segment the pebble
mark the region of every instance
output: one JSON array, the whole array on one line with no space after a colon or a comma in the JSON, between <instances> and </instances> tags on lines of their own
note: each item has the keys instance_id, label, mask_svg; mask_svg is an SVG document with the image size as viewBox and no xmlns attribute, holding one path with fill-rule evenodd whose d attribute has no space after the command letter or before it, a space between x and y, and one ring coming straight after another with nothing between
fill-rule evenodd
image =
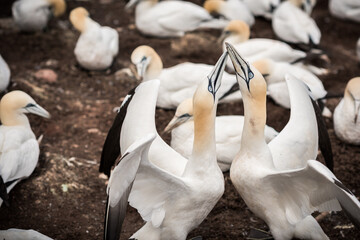
<instances>
[{"instance_id":1,"label":"pebble","mask_svg":"<svg viewBox=\"0 0 360 240\"><path fill-rule=\"evenodd\" d=\"M37 79L41 79L49 83L53 83L57 81L58 76L57 75L53 70L49 69L43 69L39 70L34 74Z\"/></svg>"}]
</instances>

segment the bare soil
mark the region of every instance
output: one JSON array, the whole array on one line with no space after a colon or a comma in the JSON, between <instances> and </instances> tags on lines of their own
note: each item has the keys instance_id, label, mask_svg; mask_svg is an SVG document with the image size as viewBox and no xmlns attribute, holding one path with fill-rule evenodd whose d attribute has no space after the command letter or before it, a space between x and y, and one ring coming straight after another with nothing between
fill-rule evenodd
<instances>
[{"instance_id":1,"label":"bare soil","mask_svg":"<svg viewBox=\"0 0 360 240\"><path fill-rule=\"evenodd\" d=\"M146 44L154 47L163 60L165 68L186 61L214 64L221 53L221 45L216 41L221 32L215 30L189 33L182 39L160 39L144 37L135 29L133 13L124 12L124 2L115 0L83 1L68 1L68 12L59 20L53 20L46 32L27 34L18 32L9 18L11 13L10 8L12 0L3 0L0 4L0 53L9 64L12 74L12 83L11 90L18 89L24 90L34 97L36 101L52 114L51 120L45 120L35 116L29 116L32 127L37 136L43 134L39 164L30 178L19 183L10 193L11 207L0 207L0 229L16 228L27 229L34 229L55 239L102 239L106 194L106 179L100 178L98 170L101 151L104 140L115 116L113 108L120 105L123 98L129 90L138 84L135 79L117 71L130 66L130 55L133 49L142 44ZM322 32L321 46L328 54L331 60L330 74L321 77L328 92L342 93L348 80L359 75L360 68L355 55L355 46L360 33L360 24L336 19L329 14L327 0L319 0L313 15ZM67 18L70 10L78 6L83 6L89 10L92 18L100 23L118 29L120 37L120 51L113 66L108 71L96 72L84 71L77 66L73 51L79 34L71 26ZM254 216L246 206L232 185L228 173L225 173L226 192L210 214L200 226L189 234L189 238L200 235L205 239L245 239L251 227L267 229L263 221ZM355 195L360 196L359 171L360 147L345 144L338 140L334 134L332 119L327 119L326 123L330 134L334 154L335 174ZM360 233L343 213L332 213L321 222L321 226L331 239L360 239ZM267 104L268 110L267 124L278 130L282 129L288 121L289 111L277 106L270 99ZM143 222L137 211L129 207L121 239L125 239L142 226ZM252 37L262 37L275 38L269 22L258 18L252 32ZM242 103L218 105L218 115L243 114ZM45 68L52 69L58 74L58 80L54 82L36 79L34 74L37 70ZM175 111L158 109L156 116L157 126L160 132L172 117ZM326 105L333 111L340 99L330 99ZM169 142L170 134L161 136Z\"/></svg>"}]
</instances>

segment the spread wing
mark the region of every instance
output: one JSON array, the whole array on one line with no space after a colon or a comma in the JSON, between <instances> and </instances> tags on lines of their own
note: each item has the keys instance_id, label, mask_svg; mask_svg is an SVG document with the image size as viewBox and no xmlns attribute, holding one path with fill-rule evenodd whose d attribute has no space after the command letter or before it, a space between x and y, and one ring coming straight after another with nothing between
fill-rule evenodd
<instances>
[{"instance_id":1,"label":"spread wing","mask_svg":"<svg viewBox=\"0 0 360 240\"><path fill-rule=\"evenodd\" d=\"M147 153L151 144L156 137L153 133L135 142L127 149L123 156L119 159L109 180L109 183L107 189L108 195L106 212L105 223L105 239L119 239L123 222L125 217L128 199L132 186L142 158L147 158Z\"/></svg>"},{"instance_id":2,"label":"spread wing","mask_svg":"<svg viewBox=\"0 0 360 240\"><path fill-rule=\"evenodd\" d=\"M306 167L293 170L283 171L269 175L264 178L263 184L269 185L269 187L275 190L286 211L286 215L289 222L294 224L302 219L316 210L323 211L339 211L342 207L349 217L357 227L360 227L360 204L356 197L339 181L331 171L322 164L314 160L308 160Z\"/></svg>"}]
</instances>

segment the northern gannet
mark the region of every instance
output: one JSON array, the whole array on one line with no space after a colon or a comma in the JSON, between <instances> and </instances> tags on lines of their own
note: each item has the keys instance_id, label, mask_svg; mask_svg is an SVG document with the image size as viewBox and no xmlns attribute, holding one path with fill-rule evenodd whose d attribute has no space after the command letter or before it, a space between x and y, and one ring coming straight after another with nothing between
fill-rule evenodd
<instances>
[{"instance_id":1,"label":"northern gannet","mask_svg":"<svg viewBox=\"0 0 360 240\"><path fill-rule=\"evenodd\" d=\"M273 11L277 8L280 3L280 0L243 0L243 1L248 7L254 16L262 16L266 18L267 19L271 19L272 17Z\"/></svg>"},{"instance_id":2,"label":"northern gannet","mask_svg":"<svg viewBox=\"0 0 360 240\"><path fill-rule=\"evenodd\" d=\"M228 21L223 19L215 19L202 7L190 2L174 0L164 1L158 2L158 0L131 0L126 7L129 8L136 4L137 4L135 12L135 23L138 30L142 33L146 35L158 37L182 37L187 32L202 28L217 28L221 29L225 27Z\"/></svg>"},{"instance_id":3,"label":"northern gannet","mask_svg":"<svg viewBox=\"0 0 360 240\"><path fill-rule=\"evenodd\" d=\"M0 230L0 239L13 240L52 240L52 238L50 238L34 230L30 229L31 230L26 230L11 228L12 229L4 230Z\"/></svg>"},{"instance_id":4,"label":"northern gannet","mask_svg":"<svg viewBox=\"0 0 360 240\"><path fill-rule=\"evenodd\" d=\"M121 161L116 166L110 177L108 189L108 203L105 226L105 239L119 239L127 203L136 208L146 222L144 226L131 237L138 240L151 239L162 239L185 240L188 233L200 224L216 204L224 191L224 179L216 160L215 137L215 121L217 102L217 92L221 83L222 72L224 71L227 54L226 51L220 58L212 71L198 87L193 97L194 109L195 136L193 152L189 159L185 159L163 142L156 132L155 121L155 110L158 90L160 85L160 80L153 80L142 83L135 90L131 97L127 98L119 113L124 115L122 126L111 129L118 131L121 127L120 138L120 148L123 155ZM110 166L117 158L101 160L107 161L106 166ZM113 149L114 146L109 146L105 143L103 151L107 149ZM171 171L175 165L181 166L175 171Z\"/></svg>"},{"instance_id":5,"label":"northern gannet","mask_svg":"<svg viewBox=\"0 0 360 240\"><path fill-rule=\"evenodd\" d=\"M57 17L61 16L66 10L66 5L65 0L19 0L14 2L12 6L12 13L14 20L16 24L20 29L20 30L30 32L44 30L47 26L48 22L52 16Z\"/></svg>"},{"instance_id":6,"label":"northern gannet","mask_svg":"<svg viewBox=\"0 0 360 240\"><path fill-rule=\"evenodd\" d=\"M266 81L257 70L244 61L232 46L228 44L228 51L237 73L237 77L243 97L244 109L244 126L240 151L233 162L230 171L230 176L233 183L250 210L267 223L275 239L290 239L294 238L305 239L328 239L318 223L310 214L314 211L337 211L343 208L351 217L354 223L360 225L360 204L356 197L333 175L331 171L319 162L306 157L316 155L309 143L316 144L311 137L295 124L288 127L289 123L270 144L266 144L264 136L264 129L266 121ZM295 103L290 120L304 110L312 108L312 104L308 95L306 85L289 75L287 80L291 97L291 101ZM289 145L285 140L293 137L297 138L296 144ZM303 114L302 119L309 117L315 119L314 113L308 116ZM316 133L316 126L309 126ZM309 146L300 151L303 144ZM297 124L303 124L300 119Z\"/></svg>"},{"instance_id":7,"label":"northern gannet","mask_svg":"<svg viewBox=\"0 0 360 240\"><path fill-rule=\"evenodd\" d=\"M74 52L77 60L81 66L89 70L103 70L109 68L113 62L114 59L118 53L119 38L118 34L116 30L106 26L101 26L96 22L91 19L87 10L82 7L77 8L72 10L69 17L71 22L76 29L81 32L81 34L77 42Z\"/></svg>"},{"instance_id":8,"label":"northern gannet","mask_svg":"<svg viewBox=\"0 0 360 240\"><path fill-rule=\"evenodd\" d=\"M255 18L245 4L240 0L206 0L203 5L204 7L210 14L215 15L219 15L224 18L228 20L241 20L245 22L250 26L252 26L255 22Z\"/></svg>"},{"instance_id":9,"label":"northern gannet","mask_svg":"<svg viewBox=\"0 0 360 240\"><path fill-rule=\"evenodd\" d=\"M304 82L310 88L311 94L314 100L319 100L325 103L325 99L324 98L327 94L322 82L318 77L309 71L301 67L284 62L276 62L270 59L263 59L253 62L252 65L265 77L268 89L268 94L276 103L285 108L290 108L290 100L286 82L285 77L288 73L294 76L298 79ZM325 106L322 114L327 117L331 117L331 111Z\"/></svg>"},{"instance_id":10,"label":"northern gannet","mask_svg":"<svg viewBox=\"0 0 360 240\"><path fill-rule=\"evenodd\" d=\"M281 39L288 42L293 43L300 44L319 45L321 36L321 33L315 21L308 15L312 5L310 0L288 0L281 3L279 7L275 10L272 21L272 27L276 35ZM307 6L304 11L300 9L303 5Z\"/></svg>"},{"instance_id":11,"label":"northern gannet","mask_svg":"<svg viewBox=\"0 0 360 240\"><path fill-rule=\"evenodd\" d=\"M344 97L340 102L335 109L333 118L334 124L334 128L336 136L343 141L351 144L360 145L360 76L352 79L348 82L345 90Z\"/></svg>"},{"instance_id":12,"label":"northern gannet","mask_svg":"<svg viewBox=\"0 0 360 240\"><path fill-rule=\"evenodd\" d=\"M170 109L175 108L184 100L192 97L197 87L213 68L213 65L185 62L172 67L163 69L163 65L160 57L153 48L143 45L136 48L131 55L131 61L136 66L138 75L145 81L152 79L159 79L161 83L159 91L157 105L158 107ZM227 95L233 86L237 85L235 76L224 72L221 86L217 94L221 100L221 102L225 102L239 100L241 99L241 95L239 91Z\"/></svg>"},{"instance_id":13,"label":"northern gannet","mask_svg":"<svg viewBox=\"0 0 360 240\"><path fill-rule=\"evenodd\" d=\"M216 149L216 155L219 166L223 172L229 171L231 163L238 151L241 143L241 138L243 126L244 118L243 116L217 116L215 123ZM166 127L164 131L166 132L171 131L171 147L186 158L190 158L192 151L194 136L193 105L192 98L183 101L177 108L175 115ZM266 142L269 142L278 135L277 131L269 126L265 126L265 136Z\"/></svg>"},{"instance_id":14,"label":"northern gannet","mask_svg":"<svg viewBox=\"0 0 360 240\"><path fill-rule=\"evenodd\" d=\"M336 17L343 19L346 19L358 22L360 22L360 2L357 0L330 0L329 3L329 7L330 13Z\"/></svg>"},{"instance_id":15,"label":"northern gannet","mask_svg":"<svg viewBox=\"0 0 360 240\"><path fill-rule=\"evenodd\" d=\"M28 113L32 113L49 119L50 114L43 108L39 105L27 94L21 91L12 91L3 96L0 102L0 113L2 125L0 127L0 144L1 148L0 163L0 207L3 201L8 205L8 194L13 187L21 180L30 176L37 164L39 156L39 144L32 131L28 119L25 114Z\"/></svg>"},{"instance_id":16,"label":"northern gannet","mask_svg":"<svg viewBox=\"0 0 360 240\"><path fill-rule=\"evenodd\" d=\"M225 42L232 44L239 52L251 62L261 59L265 58L269 58L275 61L289 62L289 63L297 61L306 57L306 53L302 51L293 49L287 44L283 42L277 40L262 38L249 39L250 37L250 30L249 26L244 21L235 20L230 22L224 30L220 38L223 42L224 52L226 49ZM233 66L229 60L227 66L231 69L233 69Z\"/></svg>"},{"instance_id":17,"label":"northern gannet","mask_svg":"<svg viewBox=\"0 0 360 240\"><path fill-rule=\"evenodd\" d=\"M10 70L7 64L0 54L0 90L1 92L6 90L9 84L10 80Z\"/></svg>"}]
</instances>

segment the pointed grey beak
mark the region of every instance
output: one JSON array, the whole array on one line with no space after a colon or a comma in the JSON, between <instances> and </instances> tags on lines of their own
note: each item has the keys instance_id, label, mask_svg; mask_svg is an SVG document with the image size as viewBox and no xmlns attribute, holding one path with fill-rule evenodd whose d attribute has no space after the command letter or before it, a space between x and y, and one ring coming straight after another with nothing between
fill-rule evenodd
<instances>
[{"instance_id":1,"label":"pointed grey beak","mask_svg":"<svg viewBox=\"0 0 360 240\"><path fill-rule=\"evenodd\" d=\"M188 114L184 114L178 117L176 116L175 115L165 128L163 132L163 133L167 133L171 131L181 125L188 121L192 116Z\"/></svg>"},{"instance_id":2,"label":"pointed grey beak","mask_svg":"<svg viewBox=\"0 0 360 240\"><path fill-rule=\"evenodd\" d=\"M39 105L37 104L30 104L32 103L29 104L25 107L26 111L30 112L28 113L32 113L34 114L45 118L49 118L51 117L49 113L50 112L48 112L43 108Z\"/></svg>"},{"instance_id":3,"label":"pointed grey beak","mask_svg":"<svg viewBox=\"0 0 360 240\"><path fill-rule=\"evenodd\" d=\"M215 100L216 91L217 92L221 85L222 76L226 65L226 61L228 56L228 52L224 52L219 59L211 72L207 77L209 82L208 89L209 92L213 94Z\"/></svg>"},{"instance_id":4,"label":"pointed grey beak","mask_svg":"<svg viewBox=\"0 0 360 240\"><path fill-rule=\"evenodd\" d=\"M231 44L225 42L228 53L233 64L237 76L238 76L245 81L249 90L250 90L249 84L251 79L254 77L254 74L250 68L250 65L245 61Z\"/></svg>"}]
</instances>

